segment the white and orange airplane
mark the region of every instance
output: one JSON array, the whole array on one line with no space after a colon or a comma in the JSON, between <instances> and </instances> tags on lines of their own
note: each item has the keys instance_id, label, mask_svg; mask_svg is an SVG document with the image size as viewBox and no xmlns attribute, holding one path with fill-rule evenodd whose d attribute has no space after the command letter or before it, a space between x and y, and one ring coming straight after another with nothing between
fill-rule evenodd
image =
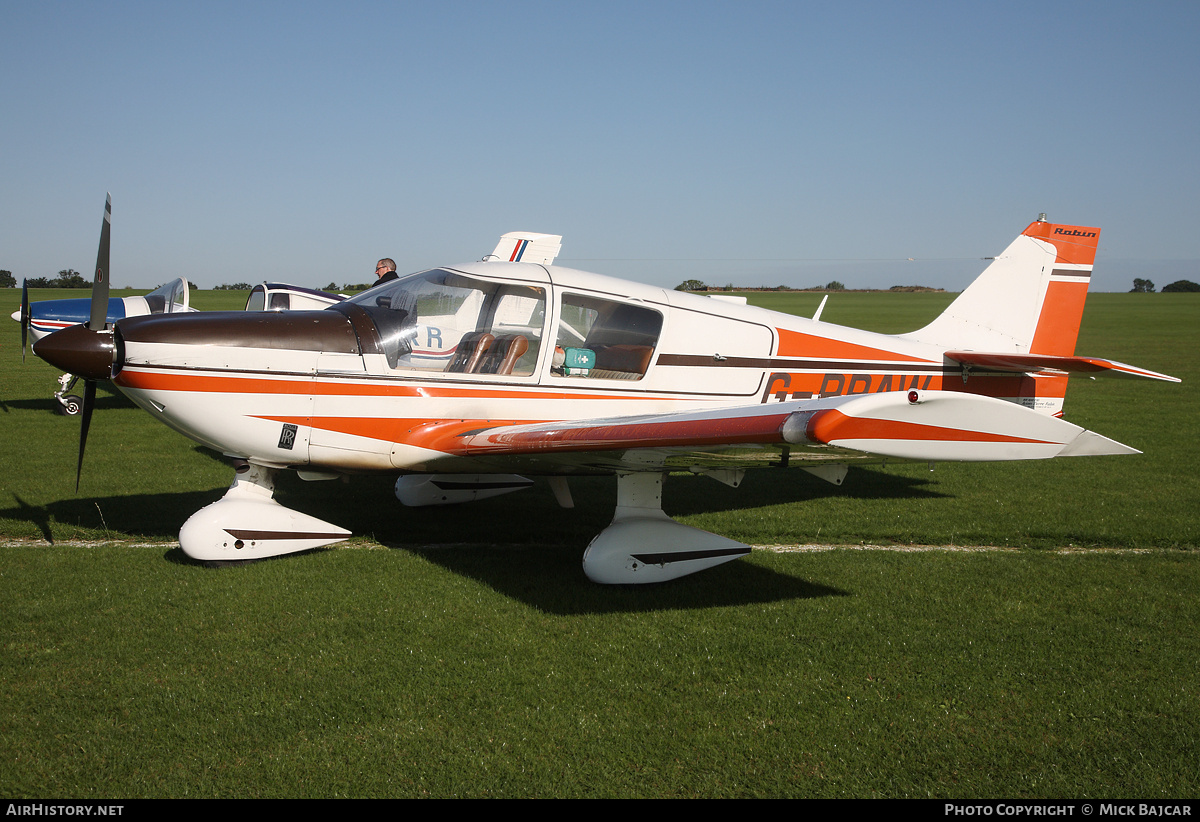
<instances>
[{"instance_id":1,"label":"white and orange airplane","mask_svg":"<svg viewBox=\"0 0 1200 822\"><path fill-rule=\"evenodd\" d=\"M619 495L613 521L588 546L582 561L587 577L601 583L644 583L672 579L746 555L749 546L674 522L661 510L662 483L672 470L704 474L736 487L748 467L793 465L840 485L849 465L877 461L988 461L1139 453L1133 449L1060 419L1070 373L1178 381L1163 374L1073 353L1100 229L1051 223L1036 219L932 324L908 334L884 335L541 263L490 260L423 271L387 282L323 310L276 313L217 312L125 318L106 328L102 319L55 333L35 345L36 354L87 381L109 379L157 420L237 461L234 480L223 498L193 515L180 529L180 547L196 560L215 562L249 560L316 548L346 539L351 532L282 506L272 498L276 473L292 469L308 480L361 472L399 473L396 494L406 505L460 502L525 487L529 476L547 476L561 505L571 506L567 476L614 474ZM94 298L106 301L108 213L106 209ZM80 464L91 407L84 408Z\"/></svg>"}]
</instances>

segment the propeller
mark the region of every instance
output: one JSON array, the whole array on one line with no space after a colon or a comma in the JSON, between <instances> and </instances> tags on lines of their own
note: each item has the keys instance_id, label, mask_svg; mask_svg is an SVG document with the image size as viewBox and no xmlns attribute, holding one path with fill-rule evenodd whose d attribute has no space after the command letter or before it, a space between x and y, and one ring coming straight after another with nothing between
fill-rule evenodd
<instances>
[{"instance_id":1,"label":"propeller","mask_svg":"<svg viewBox=\"0 0 1200 822\"><path fill-rule=\"evenodd\" d=\"M111 195L107 194L92 291L91 310L88 328L94 331L104 331L107 321L109 291L109 260L111 213Z\"/></svg>"},{"instance_id":2,"label":"propeller","mask_svg":"<svg viewBox=\"0 0 1200 822\"><path fill-rule=\"evenodd\" d=\"M22 352L22 363L24 363L26 354L28 334L31 316L28 294L28 281L26 277L22 283L22 293L20 314L21 330Z\"/></svg>"},{"instance_id":3,"label":"propeller","mask_svg":"<svg viewBox=\"0 0 1200 822\"><path fill-rule=\"evenodd\" d=\"M85 388L82 410L76 488L78 492L86 443L96 396L96 384L98 380L111 378L114 363L115 347L112 334L106 332L109 291L109 260L111 212L111 195L107 195L91 297L91 310L89 319L85 324L70 326L45 337L34 344L34 353L50 363L85 380Z\"/></svg>"},{"instance_id":4,"label":"propeller","mask_svg":"<svg viewBox=\"0 0 1200 822\"><path fill-rule=\"evenodd\" d=\"M83 459L89 427L96 396L96 381L86 379L81 416L81 428L77 466L76 493L79 489Z\"/></svg>"},{"instance_id":5,"label":"propeller","mask_svg":"<svg viewBox=\"0 0 1200 822\"><path fill-rule=\"evenodd\" d=\"M90 331L97 332L104 331L107 324L107 318L109 294L110 231L111 227L111 194L107 193L92 290L90 317L87 326ZM77 468L76 492L78 492L86 443L96 396L96 381L92 379L85 379L85 388L81 418L81 428Z\"/></svg>"}]
</instances>

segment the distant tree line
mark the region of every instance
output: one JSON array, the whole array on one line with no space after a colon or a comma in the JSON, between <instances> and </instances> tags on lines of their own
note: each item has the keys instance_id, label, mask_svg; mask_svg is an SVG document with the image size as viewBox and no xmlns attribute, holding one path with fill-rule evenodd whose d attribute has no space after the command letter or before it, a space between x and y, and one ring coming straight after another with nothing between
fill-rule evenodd
<instances>
[{"instance_id":1,"label":"distant tree line","mask_svg":"<svg viewBox=\"0 0 1200 822\"><path fill-rule=\"evenodd\" d=\"M1200 291L1200 284L1187 280L1179 280L1163 287L1162 293L1181 292L1195 292ZM1150 279L1135 278L1130 293L1152 293L1156 290L1154 284Z\"/></svg>"},{"instance_id":2,"label":"distant tree line","mask_svg":"<svg viewBox=\"0 0 1200 822\"><path fill-rule=\"evenodd\" d=\"M58 271L58 276L53 278L47 277L27 278L26 283L30 288L90 288L92 283L81 274L72 269ZM0 271L0 287L16 287L16 281L10 271Z\"/></svg>"},{"instance_id":3,"label":"distant tree line","mask_svg":"<svg viewBox=\"0 0 1200 822\"><path fill-rule=\"evenodd\" d=\"M1200 291L1200 284L1187 280L1179 280L1163 287L1162 293L1177 292L1196 292Z\"/></svg>"},{"instance_id":4,"label":"distant tree line","mask_svg":"<svg viewBox=\"0 0 1200 822\"><path fill-rule=\"evenodd\" d=\"M811 289L799 289L784 285L772 286L745 287L728 284L723 287L715 287L709 286L703 282L695 279L688 279L676 286L674 290L681 291L701 292L712 291L780 291L778 292L823 290L830 291L845 291L845 285L838 281L833 281L824 286L817 286Z\"/></svg>"}]
</instances>

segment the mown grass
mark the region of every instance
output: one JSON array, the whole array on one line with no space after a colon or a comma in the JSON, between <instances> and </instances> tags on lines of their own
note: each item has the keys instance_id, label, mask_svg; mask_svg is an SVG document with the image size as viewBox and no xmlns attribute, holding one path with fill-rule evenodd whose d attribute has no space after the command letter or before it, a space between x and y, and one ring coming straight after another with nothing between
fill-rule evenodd
<instances>
[{"instance_id":1,"label":"mown grass","mask_svg":"<svg viewBox=\"0 0 1200 822\"><path fill-rule=\"evenodd\" d=\"M2 786L6 796L137 797L529 796L616 797L794 796L1175 798L1194 796L1198 783L1196 555L827 552L800 556L764 553L680 585L622 591L588 584L570 553L554 548L341 550L217 572L182 562L176 548L2 548L4 587L21 593L6 604Z\"/></svg>"},{"instance_id":2,"label":"mown grass","mask_svg":"<svg viewBox=\"0 0 1200 822\"><path fill-rule=\"evenodd\" d=\"M609 480L574 482L576 509L559 510L544 487L458 509L403 509L390 494L391 478L355 478L347 484L282 481L281 501L356 530L349 547L219 571L188 563L172 543L180 522L223 492L231 472L219 458L158 425L118 395L102 392L78 496L73 488L79 422L50 413L55 372L33 357L21 367L17 323L0 330L1 463L0 560L0 792L9 797L678 796L1188 797L1200 790L1200 679L1195 671L1200 563L1195 463L1200 301L1194 295L1092 295L1078 350L1180 375L1183 384L1073 380L1066 417L1145 451L1144 456L1005 465L899 466L854 470L839 489L796 471L760 471L735 490L702 478L671 477L665 507L679 520L756 544L834 543L845 549L802 553L755 552L748 558L670 585L630 589L593 586L581 575L580 552L611 516L615 493ZM887 331L912 330L937 313L949 294L833 295L823 319ZM1010 546L1006 551L860 551L857 543ZM240 307L244 294L200 291L199 308ZM794 295L793 311L810 315L820 296ZM11 312L19 295L0 292L0 311Z\"/></svg>"}]
</instances>

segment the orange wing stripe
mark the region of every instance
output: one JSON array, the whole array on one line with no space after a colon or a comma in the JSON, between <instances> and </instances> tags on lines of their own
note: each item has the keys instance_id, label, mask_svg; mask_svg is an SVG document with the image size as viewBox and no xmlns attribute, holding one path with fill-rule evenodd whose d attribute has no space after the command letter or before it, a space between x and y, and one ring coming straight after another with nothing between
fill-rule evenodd
<instances>
[{"instance_id":1,"label":"orange wing stripe","mask_svg":"<svg viewBox=\"0 0 1200 822\"><path fill-rule=\"evenodd\" d=\"M559 431L542 429L531 432L498 432L492 436L485 432L457 450L464 452L496 452L529 453L537 451L584 451L655 447L707 447L745 443L783 443L780 429L790 412L716 419L618 423L577 427L566 425Z\"/></svg>"}]
</instances>

